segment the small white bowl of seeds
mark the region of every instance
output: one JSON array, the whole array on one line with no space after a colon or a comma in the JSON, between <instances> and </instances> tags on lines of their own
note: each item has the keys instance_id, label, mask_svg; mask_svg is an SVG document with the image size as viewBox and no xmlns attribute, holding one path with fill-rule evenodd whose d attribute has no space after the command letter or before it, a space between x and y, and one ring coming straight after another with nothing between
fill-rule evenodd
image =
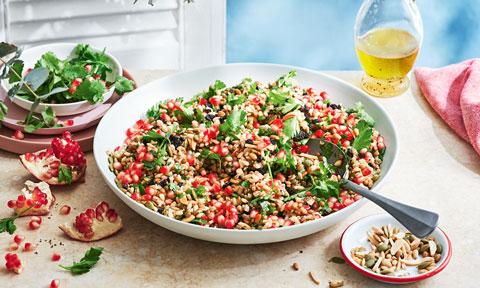
<instances>
[{"instance_id":1,"label":"small white bowl of seeds","mask_svg":"<svg viewBox=\"0 0 480 288\"><path fill-rule=\"evenodd\" d=\"M427 237L419 238L412 234L407 229L391 216L387 214L379 214L365 217L351 224L344 232L340 241L340 249L345 260L356 270L364 275L379 281L396 284L405 284L420 281L432 277L444 269L448 264L452 256L451 242L443 230L438 227Z\"/></svg>"}]
</instances>

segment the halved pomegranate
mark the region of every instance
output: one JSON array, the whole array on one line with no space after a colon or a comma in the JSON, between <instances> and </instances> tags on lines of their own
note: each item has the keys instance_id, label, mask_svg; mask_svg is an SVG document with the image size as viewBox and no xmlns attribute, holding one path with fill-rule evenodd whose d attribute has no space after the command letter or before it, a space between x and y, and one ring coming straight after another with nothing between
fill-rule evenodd
<instances>
[{"instance_id":1,"label":"halved pomegranate","mask_svg":"<svg viewBox=\"0 0 480 288\"><path fill-rule=\"evenodd\" d=\"M73 140L70 132L64 131L62 140L57 137L52 140L50 148L33 153L27 153L20 156L20 161L29 172L38 179L52 185L63 185L75 182L82 178L85 172L86 166L86 159L77 141ZM67 173L62 173L63 171Z\"/></svg>"},{"instance_id":2,"label":"halved pomegranate","mask_svg":"<svg viewBox=\"0 0 480 288\"><path fill-rule=\"evenodd\" d=\"M13 206L12 207L17 215L31 206L36 203L38 203L21 216L45 215L50 213L50 207L54 204L55 200L54 196L51 192L47 183L43 182L35 183L28 180L24 183L26 187L21 190L21 195L18 196L17 200L13 200L9 201L9 206Z\"/></svg>"},{"instance_id":3,"label":"halved pomegranate","mask_svg":"<svg viewBox=\"0 0 480 288\"><path fill-rule=\"evenodd\" d=\"M108 203L104 202L100 202L96 207L87 209L82 213L71 220L59 226L60 229L73 239L85 242L97 241L110 236L116 233L124 227L121 219L115 211L109 207Z\"/></svg>"}]
</instances>

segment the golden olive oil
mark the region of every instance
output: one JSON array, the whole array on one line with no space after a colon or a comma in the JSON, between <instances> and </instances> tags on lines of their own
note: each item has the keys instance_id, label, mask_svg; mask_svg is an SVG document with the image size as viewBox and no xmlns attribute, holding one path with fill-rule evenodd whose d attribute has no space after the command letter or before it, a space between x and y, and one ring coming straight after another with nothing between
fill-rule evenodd
<instances>
[{"instance_id":1,"label":"golden olive oil","mask_svg":"<svg viewBox=\"0 0 480 288\"><path fill-rule=\"evenodd\" d=\"M407 31L393 28L378 28L370 31L363 36L356 39L355 42L356 51L361 65L366 73L370 76L377 79L392 79L405 77L412 68L417 57L420 44L418 40Z\"/></svg>"}]
</instances>

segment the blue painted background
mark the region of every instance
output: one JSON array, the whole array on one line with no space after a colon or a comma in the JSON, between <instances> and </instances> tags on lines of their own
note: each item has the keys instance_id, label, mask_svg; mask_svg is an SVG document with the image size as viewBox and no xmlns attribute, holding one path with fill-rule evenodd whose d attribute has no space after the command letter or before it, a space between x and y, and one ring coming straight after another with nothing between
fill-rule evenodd
<instances>
[{"instance_id":1,"label":"blue painted background","mask_svg":"<svg viewBox=\"0 0 480 288\"><path fill-rule=\"evenodd\" d=\"M362 4L362 0L227 0L227 62L265 62L295 65L313 69L334 70L360 70L353 44L353 30L356 14ZM476 0L416 0L421 14L424 28L424 39L416 66L426 66L437 67L480 56L480 2Z\"/></svg>"}]
</instances>

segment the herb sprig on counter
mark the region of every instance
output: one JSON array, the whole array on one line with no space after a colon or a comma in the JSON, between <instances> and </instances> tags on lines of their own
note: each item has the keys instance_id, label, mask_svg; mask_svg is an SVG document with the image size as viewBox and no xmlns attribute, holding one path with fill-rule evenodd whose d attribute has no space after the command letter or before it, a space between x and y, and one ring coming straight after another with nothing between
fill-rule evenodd
<instances>
[{"instance_id":1,"label":"herb sprig on counter","mask_svg":"<svg viewBox=\"0 0 480 288\"><path fill-rule=\"evenodd\" d=\"M91 249L86 252L84 257L79 261L81 262L73 262L73 266L66 266L60 265L58 266L64 269L69 270L74 274L84 274L90 271L91 268L99 261L100 257L101 254L104 249L103 247L97 247L99 248L92 247Z\"/></svg>"},{"instance_id":2,"label":"herb sprig on counter","mask_svg":"<svg viewBox=\"0 0 480 288\"><path fill-rule=\"evenodd\" d=\"M24 214L29 210L36 205L38 204L36 203L35 203L17 215L13 217L8 218L4 218L0 220L0 233L5 232L9 232L7 233L12 234L16 231L17 227L14 225L14 221L18 218Z\"/></svg>"}]
</instances>

